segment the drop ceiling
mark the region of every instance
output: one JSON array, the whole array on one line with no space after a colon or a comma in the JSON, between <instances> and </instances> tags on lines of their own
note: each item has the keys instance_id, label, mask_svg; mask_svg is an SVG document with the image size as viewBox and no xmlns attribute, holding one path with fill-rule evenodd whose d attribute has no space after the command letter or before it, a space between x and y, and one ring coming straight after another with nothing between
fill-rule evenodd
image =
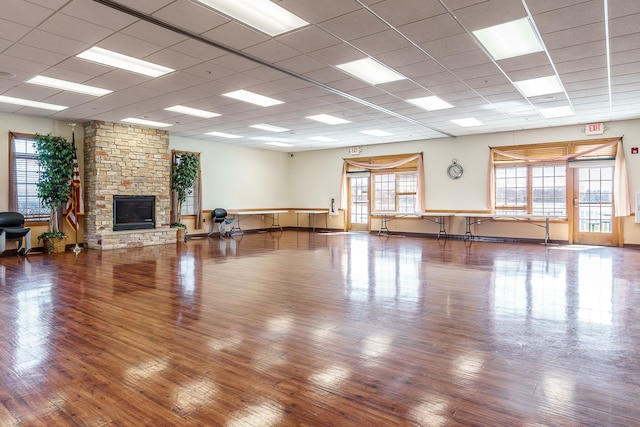
<instances>
[{"instance_id":1,"label":"drop ceiling","mask_svg":"<svg viewBox=\"0 0 640 427\"><path fill-rule=\"evenodd\" d=\"M173 135L199 140L290 152L447 137L640 118L640 0L282 0L274 2L310 23L305 27L273 38L192 0L4 0L0 26L0 95L68 106L60 112L0 103L0 112L43 117L77 123L93 120L117 122L132 117L173 124L166 129ZM495 61L475 38L472 31L522 18L529 18L545 46L542 52ZM78 59L76 55L95 46L176 69L163 77L152 78ZM340 70L337 65L369 56L408 78L373 86ZM24 83L36 74L109 89L114 92L98 97ZM556 94L527 98L513 83L556 74L563 88ZM274 98L284 103L264 108L221 96L242 89ZM444 110L426 111L405 100L434 95L454 106ZM215 112L220 116L204 119L164 110L174 104ZM574 115L546 120L539 110L569 105ZM339 125L327 125L306 118L325 113L350 121ZM472 118L479 120L483 126L462 127L451 121ZM289 130L275 133L251 126L265 124ZM209 135L212 131L243 136L232 140ZM361 131L381 130L392 135L375 137ZM283 142L290 147L270 146L264 142ZM316 141L317 136L336 141Z\"/></svg>"}]
</instances>

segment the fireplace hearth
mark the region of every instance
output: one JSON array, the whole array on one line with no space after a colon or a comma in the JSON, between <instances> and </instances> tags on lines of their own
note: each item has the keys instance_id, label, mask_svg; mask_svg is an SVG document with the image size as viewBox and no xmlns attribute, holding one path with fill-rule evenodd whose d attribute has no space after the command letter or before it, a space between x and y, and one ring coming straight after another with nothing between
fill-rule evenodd
<instances>
[{"instance_id":1,"label":"fireplace hearth","mask_svg":"<svg viewBox=\"0 0 640 427\"><path fill-rule=\"evenodd\" d=\"M113 231L155 229L155 196L113 195Z\"/></svg>"}]
</instances>

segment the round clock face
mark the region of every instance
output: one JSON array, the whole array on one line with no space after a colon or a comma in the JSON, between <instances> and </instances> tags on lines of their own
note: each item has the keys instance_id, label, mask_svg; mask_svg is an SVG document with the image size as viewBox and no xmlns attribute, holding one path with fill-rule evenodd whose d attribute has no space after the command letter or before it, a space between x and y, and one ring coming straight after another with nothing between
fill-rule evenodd
<instances>
[{"instance_id":1,"label":"round clock face","mask_svg":"<svg viewBox=\"0 0 640 427\"><path fill-rule=\"evenodd\" d=\"M452 179L457 179L461 177L463 173L463 169L461 165L459 164L454 160L451 165L447 168L447 175Z\"/></svg>"}]
</instances>

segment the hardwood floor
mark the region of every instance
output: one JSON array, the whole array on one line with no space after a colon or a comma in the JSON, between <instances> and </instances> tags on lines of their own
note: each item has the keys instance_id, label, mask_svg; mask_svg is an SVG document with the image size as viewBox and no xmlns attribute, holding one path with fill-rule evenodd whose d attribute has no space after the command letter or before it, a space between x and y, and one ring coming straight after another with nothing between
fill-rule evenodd
<instances>
[{"instance_id":1,"label":"hardwood floor","mask_svg":"<svg viewBox=\"0 0 640 427\"><path fill-rule=\"evenodd\" d=\"M636 249L451 241L420 238L338 233L330 234L287 231L247 235L237 238L191 240L185 244L110 251L84 251L80 254L0 256L0 426L380 426L640 426L640 251Z\"/></svg>"}]
</instances>

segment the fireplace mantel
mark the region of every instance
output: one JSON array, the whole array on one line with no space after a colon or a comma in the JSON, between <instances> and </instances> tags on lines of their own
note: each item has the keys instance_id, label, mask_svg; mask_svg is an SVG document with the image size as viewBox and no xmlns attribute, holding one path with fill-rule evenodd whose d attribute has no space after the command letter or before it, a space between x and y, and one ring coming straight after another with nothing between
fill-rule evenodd
<instances>
[{"instance_id":1,"label":"fireplace mantel","mask_svg":"<svg viewBox=\"0 0 640 427\"><path fill-rule=\"evenodd\" d=\"M163 228L117 231L106 231L94 234L88 243L89 248L105 250L142 247L144 246L164 244L175 244L177 241L177 228L164 227Z\"/></svg>"}]
</instances>

